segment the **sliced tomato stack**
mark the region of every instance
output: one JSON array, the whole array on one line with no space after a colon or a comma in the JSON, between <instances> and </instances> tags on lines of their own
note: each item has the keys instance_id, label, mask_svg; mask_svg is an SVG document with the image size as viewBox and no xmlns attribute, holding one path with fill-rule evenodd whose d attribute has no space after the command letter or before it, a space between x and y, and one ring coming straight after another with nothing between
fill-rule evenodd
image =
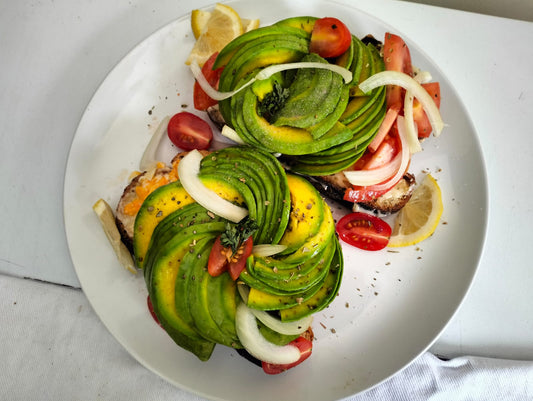
<instances>
[{"instance_id":1,"label":"sliced tomato stack","mask_svg":"<svg viewBox=\"0 0 533 401\"><path fill-rule=\"evenodd\" d=\"M393 162L394 156L402 151L401 143L398 139L398 129L397 120L398 116L403 116L405 91L401 86L389 85L387 89L387 112L379 131L361 159L353 166L353 170L371 170ZM412 77L414 73L409 48L400 36L390 33L386 33L383 48L383 56L386 70L402 72ZM353 203L370 201L386 193L396 185L406 171L401 174L397 174L394 180L385 181L376 185L362 186L355 186L345 192L344 199ZM413 105L413 118L418 130L418 139L427 138L433 129L419 101L414 98ZM435 101L436 105L440 107L440 86L438 82L421 84Z\"/></svg>"}]
</instances>

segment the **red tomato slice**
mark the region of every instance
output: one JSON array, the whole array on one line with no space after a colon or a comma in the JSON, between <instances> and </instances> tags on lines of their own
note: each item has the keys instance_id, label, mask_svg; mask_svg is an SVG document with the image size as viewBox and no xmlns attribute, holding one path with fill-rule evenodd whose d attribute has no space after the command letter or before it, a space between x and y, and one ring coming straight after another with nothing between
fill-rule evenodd
<instances>
[{"instance_id":1,"label":"red tomato slice","mask_svg":"<svg viewBox=\"0 0 533 401\"><path fill-rule=\"evenodd\" d=\"M352 38L351 33L344 23L335 18L327 17L316 20L311 35L309 51L315 53L324 58L328 58L337 57L343 54L350 46Z\"/></svg>"},{"instance_id":2,"label":"red tomato slice","mask_svg":"<svg viewBox=\"0 0 533 401\"><path fill-rule=\"evenodd\" d=\"M218 55L218 52L215 52L205 63L202 68L202 73L208 82L213 88L218 89L218 85L222 71L223 71L223 67L213 70L212 68ZM210 107L216 105L218 102L208 96L198 83L199 82L195 81L193 95L194 107L198 110L205 111Z\"/></svg>"},{"instance_id":3,"label":"red tomato slice","mask_svg":"<svg viewBox=\"0 0 533 401\"><path fill-rule=\"evenodd\" d=\"M218 276L227 270L228 266L228 257L227 255L228 251L221 243L221 236L219 235L216 239L211 249L210 254L208 260L208 273L214 277Z\"/></svg>"},{"instance_id":4,"label":"red tomato slice","mask_svg":"<svg viewBox=\"0 0 533 401\"><path fill-rule=\"evenodd\" d=\"M397 35L386 32L383 48L383 56L386 70L404 72L412 77L413 71L409 49L401 37ZM403 107L403 96L404 90L398 86L389 86L387 89L387 107Z\"/></svg>"},{"instance_id":5,"label":"red tomato slice","mask_svg":"<svg viewBox=\"0 0 533 401\"><path fill-rule=\"evenodd\" d=\"M253 247L253 241L252 237L248 237L238 248L234 255L232 255L232 250L228 247L224 247L221 242L221 236L219 235L216 239L210 252L207 269L210 275L214 277L218 276L227 270L233 280L237 280L245 266L247 258L251 255Z\"/></svg>"},{"instance_id":6,"label":"red tomato slice","mask_svg":"<svg viewBox=\"0 0 533 401\"><path fill-rule=\"evenodd\" d=\"M371 201L375 199L389 191L394 185L391 186L391 187L385 190L381 190L377 191L371 186L363 187L359 186L355 186L352 188L346 190L343 199L346 201L354 203L367 202Z\"/></svg>"},{"instance_id":7,"label":"red tomato slice","mask_svg":"<svg viewBox=\"0 0 533 401\"><path fill-rule=\"evenodd\" d=\"M363 170L375 168L382 166L390 162L400 151L400 143L394 126L383 140L375 152L368 151L354 164L354 170ZM397 183L392 183L387 189L375 190L375 186L352 186L354 187L345 191L344 200L355 203L362 202L367 202L373 200L389 191Z\"/></svg>"},{"instance_id":8,"label":"red tomato slice","mask_svg":"<svg viewBox=\"0 0 533 401\"><path fill-rule=\"evenodd\" d=\"M375 251L383 249L387 246L392 230L388 223L377 217L366 213L355 212L345 216L337 223L336 230L342 240L351 245L364 250Z\"/></svg>"},{"instance_id":9,"label":"red tomato slice","mask_svg":"<svg viewBox=\"0 0 533 401\"><path fill-rule=\"evenodd\" d=\"M379 146L366 163L363 168L365 170L380 167L388 163L393 159L396 154L398 154L401 148L398 137L390 133L384 138Z\"/></svg>"},{"instance_id":10,"label":"red tomato slice","mask_svg":"<svg viewBox=\"0 0 533 401\"><path fill-rule=\"evenodd\" d=\"M274 364L262 362L262 367L265 373L270 374L278 374L283 372L287 370L300 364L310 356L312 352L312 341L309 340L303 337L299 337L289 343L298 347L300 351L300 359L294 363L288 364Z\"/></svg>"},{"instance_id":11,"label":"red tomato slice","mask_svg":"<svg viewBox=\"0 0 533 401\"><path fill-rule=\"evenodd\" d=\"M209 146L213 137L212 129L208 123L199 117L189 112L180 112L172 117L169 122L167 129L169 138L174 145L184 150L203 149L207 149Z\"/></svg>"},{"instance_id":12,"label":"red tomato slice","mask_svg":"<svg viewBox=\"0 0 533 401\"><path fill-rule=\"evenodd\" d=\"M413 102L413 114L414 120L417 126L419 138L425 138L429 137L430 133L432 132L432 128L428 118L419 101L415 98ZM440 108L440 86L438 82L434 82L430 83L421 84L434 100L438 108Z\"/></svg>"},{"instance_id":13,"label":"red tomato slice","mask_svg":"<svg viewBox=\"0 0 533 401\"><path fill-rule=\"evenodd\" d=\"M161 323L160 322L155 313L151 300L150 296L147 296L147 305L150 313L153 319L155 320L158 325L162 327Z\"/></svg>"},{"instance_id":14,"label":"red tomato slice","mask_svg":"<svg viewBox=\"0 0 533 401\"><path fill-rule=\"evenodd\" d=\"M251 255L253 246L253 241L252 237L248 237L239 247L236 253L232 258L228 265L228 271L232 279L235 281L238 279L242 271L245 267L246 262L247 258Z\"/></svg>"}]
</instances>

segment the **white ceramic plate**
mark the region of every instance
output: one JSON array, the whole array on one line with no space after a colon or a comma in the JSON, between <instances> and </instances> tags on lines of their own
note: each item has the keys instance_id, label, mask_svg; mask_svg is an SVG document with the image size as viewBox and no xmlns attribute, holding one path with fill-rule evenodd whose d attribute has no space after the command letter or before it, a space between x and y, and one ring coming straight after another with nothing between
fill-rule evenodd
<instances>
[{"instance_id":1,"label":"white ceramic plate","mask_svg":"<svg viewBox=\"0 0 533 401\"><path fill-rule=\"evenodd\" d=\"M281 375L268 376L229 348L218 346L209 362L201 362L192 355L176 346L151 318L146 306L146 290L141 275L134 276L121 268L91 208L99 197L115 206L131 172L137 169L143 151L160 119L183 109L192 111L192 78L184 61L193 44L188 14L156 32L131 51L105 79L85 111L73 142L66 171L64 202L65 223L70 251L82 287L96 312L112 334L140 363L175 385L208 398L227 400L268 400L319 400L340 399L370 388L402 369L431 345L457 309L467 292L475 273L484 242L487 216L487 190L484 164L475 131L460 100L448 81L415 44L408 41L414 64L432 72L434 79L440 81L442 92L442 114L448 126L439 138L430 138L423 144L424 152L414 156L411 171L420 177L422 170L431 172L437 178L443 192L444 210L442 222L433 236L418 246L392 251L367 253L345 246L345 273L339 296L329 308L317 314L313 324L316 337L312 358L299 367ZM335 16L343 20L356 35L363 36L369 33L381 39L387 30L395 30L382 22L353 8L324 1L294 2L275 0L267 2L238 1L230 3L243 17L261 16L262 24L269 24L285 17L302 15ZM165 142L160 150L164 160L169 160L175 150Z\"/></svg>"}]
</instances>

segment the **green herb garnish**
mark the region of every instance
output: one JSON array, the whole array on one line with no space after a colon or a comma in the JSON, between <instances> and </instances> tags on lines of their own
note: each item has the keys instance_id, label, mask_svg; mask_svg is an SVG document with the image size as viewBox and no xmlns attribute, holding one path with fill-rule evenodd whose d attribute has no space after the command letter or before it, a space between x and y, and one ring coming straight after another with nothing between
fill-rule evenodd
<instances>
[{"instance_id":1,"label":"green herb garnish","mask_svg":"<svg viewBox=\"0 0 533 401\"><path fill-rule=\"evenodd\" d=\"M221 235L221 244L226 248L231 248L233 253L235 253L239 247L246 239L252 235L258 230L258 226L255 220L247 218L237 224L233 224L228 221L225 226L225 231Z\"/></svg>"},{"instance_id":2,"label":"green herb garnish","mask_svg":"<svg viewBox=\"0 0 533 401\"><path fill-rule=\"evenodd\" d=\"M279 82L274 82L273 90L267 94L265 96L263 100L260 104L258 110L259 114L267 120L271 121L277 113L279 111L282 109L286 101L289 97L290 92L288 88L284 88Z\"/></svg>"}]
</instances>

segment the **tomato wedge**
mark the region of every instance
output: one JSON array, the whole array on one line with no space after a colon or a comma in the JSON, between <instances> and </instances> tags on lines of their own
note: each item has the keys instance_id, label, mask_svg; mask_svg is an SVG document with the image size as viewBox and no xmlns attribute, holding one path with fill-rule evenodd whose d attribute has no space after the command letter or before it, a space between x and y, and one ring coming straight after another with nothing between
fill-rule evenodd
<instances>
[{"instance_id":1,"label":"tomato wedge","mask_svg":"<svg viewBox=\"0 0 533 401\"><path fill-rule=\"evenodd\" d=\"M413 102L413 117L417 127L418 133L418 138L425 138L429 137L430 133L432 132L432 128L428 118L419 101L415 98ZM436 105L440 108L440 84L437 82L433 82L429 83L422 84L422 85L434 100Z\"/></svg>"},{"instance_id":2,"label":"tomato wedge","mask_svg":"<svg viewBox=\"0 0 533 401\"><path fill-rule=\"evenodd\" d=\"M265 373L273 375L281 373L287 370L300 364L304 361L311 355L312 351L312 341L308 340L302 336L294 340L289 343L298 347L300 351L300 359L294 363L288 364L274 364L270 363L262 362L262 368Z\"/></svg>"},{"instance_id":3,"label":"tomato wedge","mask_svg":"<svg viewBox=\"0 0 533 401\"><path fill-rule=\"evenodd\" d=\"M311 53L315 53L324 58L329 58L338 57L348 50L351 44L352 37L350 32L344 23L336 18L327 17L316 20L311 35L309 50Z\"/></svg>"},{"instance_id":4,"label":"tomato wedge","mask_svg":"<svg viewBox=\"0 0 533 401\"><path fill-rule=\"evenodd\" d=\"M397 71L405 73L411 76L413 75L413 70L409 48L400 36L387 32L385 36L383 48L383 56L386 70L391 71ZM389 86L387 89L387 104L388 108L393 107L403 107L403 98L404 89L398 86Z\"/></svg>"},{"instance_id":5,"label":"tomato wedge","mask_svg":"<svg viewBox=\"0 0 533 401\"><path fill-rule=\"evenodd\" d=\"M387 246L392 230L388 223L376 216L365 213L355 212L345 216L339 220L336 226L337 233L341 239L347 243L360 249L371 251L381 250Z\"/></svg>"},{"instance_id":6,"label":"tomato wedge","mask_svg":"<svg viewBox=\"0 0 533 401\"><path fill-rule=\"evenodd\" d=\"M253 240L251 236L242 242L234 254L230 247L223 247L221 239L221 234L216 239L210 252L207 269L210 275L214 277L218 276L227 270L233 280L237 280L245 266L247 258L251 255L253 246Z\"/></svg>"},{"instance_id":7,"label":"tomato wedge","mask_svg":"<svg viewBox=\"0 0 533 401\"><path fill-rule=\"evenodd\" d=\"M167 130L169 138L173 144L182 149L187 151L195 149L206 149L209 147L213 137L212 129L208 123L199 117L189 112L184 111L176 114L171 118L168 124Z\"/></svg>"},{"instance_id":8,"label":"tomato wedge","mask_svg":"<svg viewBox=\"0 0 533 401\"><path fill-rule=\"evenodd\" d=\"M228 265L228 271L232 280L236 281L245 267L246 262L247 258L251 255L253 246L253 241L252 237L248 237L239 247L232 257Z\"/></svg>"},{"instance_id":9,"label":"tomato wedge","mask_svg":"<svg viewBox=\"0 0 533 401\"><path fill-rule=\"evenodd\" d=\"M218 55L218 52L215 52L205 63L202 68L201 71L203 75L211 86L216 89L218 89L218 85L222 71L223 71L223 67L213 70L213 66ZM205 111L210 107L216 105L218 102L208 96L197 81L195 81L193 93L193 97L194 107L198 110Z\"/></svg>"},{"instance_id":10,"label":"tomato wedge","mask_svg":"<svg viewBox=\"0 0 533 401\"><path fill-rule=\"evenodd\" d=\"M211 249L210 254L208 260L208 273L214 277L218 276L227 270L228 259L231 257L231 249L226 248L222 245L221 240L220 234L216 239Z\"/></svg>"}]
</instances>

